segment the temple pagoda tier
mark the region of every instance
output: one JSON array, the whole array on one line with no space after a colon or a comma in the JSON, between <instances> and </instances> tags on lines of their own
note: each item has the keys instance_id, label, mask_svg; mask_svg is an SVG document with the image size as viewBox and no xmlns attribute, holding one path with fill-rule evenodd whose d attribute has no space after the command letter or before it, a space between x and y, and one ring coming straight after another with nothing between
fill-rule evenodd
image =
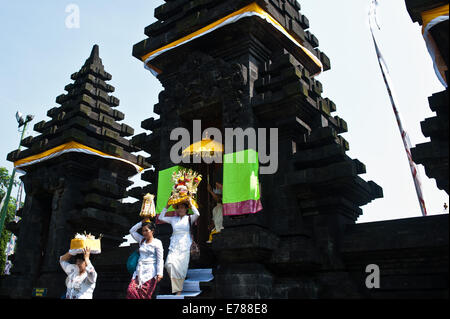
<instances>
[{"instance_id":1,"label":"temple pagoda tier","mask_svg":"<svg viewBox=\"0 0 450 319\"><path fill-rule=\"evenodd\" d=\"M8 160L14 162L16 168L26 173L21 178L24 183L26 194L25 204L20 213L21 220L13 229L18 238L17 249L11 276L8 280L11 296L27 298L31 297L31 289L37 287L47 287L49 297L60 297L65 290L64 275L61 271L58 261L59 257L68 251L71 238L77 233L89 232L97 236L102 235L102 249L105 254L120 245L139 211L131 204L122 204L122 199L128 196L126 189L132 185L130 177L151 166L144 158L132 154L140 150L126 138L134 134L133 128L121 122L124 118L124 114L118 110L119 99L110 94L116 89L108 83L113 77L106 72L99 56L99 48L96 44L81 70L71 75L73 82L65 87L67 93L57 97L56 102L61 106L50 109L47 114L52 119L38 123L33 127L39 135L25 138L22 145L28 148L21 151L16 150L7 155Z\"/></svg>"}]
</instances>

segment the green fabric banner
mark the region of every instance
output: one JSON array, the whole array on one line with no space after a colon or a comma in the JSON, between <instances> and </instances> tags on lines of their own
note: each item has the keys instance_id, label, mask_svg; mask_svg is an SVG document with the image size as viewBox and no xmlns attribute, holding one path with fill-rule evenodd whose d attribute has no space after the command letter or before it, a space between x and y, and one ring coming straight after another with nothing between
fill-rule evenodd
<instances>
[{"instance_id":1,"label":"green fabric banner","mask_svg":"<svg viewBox=\"0 0 450 319\"><path fill-rule=\"evenodd\" d=\"M260 202L259 177L258 179L259 168L258 153L251 149L224 155L223 176L223 193L224 215L236 215L254 213L262 209Z\"/></svg>"},{"instance_id":2,"label":"green fabric banner","mask_svg":"<svg viewBox=\"0 0 450 319\"><path fill-rule=\"evenodd\" d=\"M250 149L234 153L224 155L223 172L223 209L224 215L238 215L255 213L263 209L260 199L259 176L258 178L259 166L258 153L254 150ZM159 215L165 207L173 189L172 173L185 168L181 166L174 166L158 172L158 185L156 203L156 213ZM171 206L169 212L175 211Z\"/></svg>"},{"instance_id":3,"label":"green fabric banner","mask_svg":"<svg viewBox=\"0 0 450 319\"><path fill-rule=\"evenodd\" d=\"M181 166L174 166L164 170L158 172L158 178L157 198L156 209L156 214L160 214L166 205L171 194L173 186L172 173L184 168ZM174 210L171 206L168 211L172 211Z\"/></svg>"}]
</instances>

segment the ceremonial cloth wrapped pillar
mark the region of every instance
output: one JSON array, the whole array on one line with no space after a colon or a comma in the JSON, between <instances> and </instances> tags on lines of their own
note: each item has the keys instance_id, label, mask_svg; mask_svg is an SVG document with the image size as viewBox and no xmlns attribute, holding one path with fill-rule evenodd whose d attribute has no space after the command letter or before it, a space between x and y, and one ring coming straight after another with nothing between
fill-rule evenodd
<instances>
[{"instance_id":1,"label":"ceremonial cloth wrapped pillar","mask_svg":"<svg viewBox=\"0 0 450 319\"><path fill-rule=\"evenodd\" d=\"M447 4L421 13L423 26L422 31L425 42L430 55L432 58L435 71L436 74L441 83L447 88L447 80L449 80L445 78L445 72L448 68L434 39L430 32L430 29L439 24L445 21L449 21L449 5Z\"/></svg>"},{"instance_id":2,"label":"ceremonial cloth wrapped pillar","mask_svg":"<svg viewBox=\"0 0 450 319\"><path fill-rule=\"evenodd\" d=\"M250 149L234 153L224 155L223 174L223 211L224 215L237 215L252 214L262 210L260 198L259 180L258 175L259 170L258 153Z\"/></svg>"}]
</instances>

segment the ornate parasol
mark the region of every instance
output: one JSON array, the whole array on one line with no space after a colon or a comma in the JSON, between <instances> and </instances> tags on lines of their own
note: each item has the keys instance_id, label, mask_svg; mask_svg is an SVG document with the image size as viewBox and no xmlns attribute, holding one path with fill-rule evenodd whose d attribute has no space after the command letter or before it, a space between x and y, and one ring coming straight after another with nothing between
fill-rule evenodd
<instances>
[{"instance_id":1,"label":"ornate parasol","mask_svg":"<svg viewBox=\"0 0 450 319\"><path fill-rule=\"evenodd\" d=\"M206 135L202 140L190 145L190 146L183 150L182 153L183 157L194 156L199 156L203 158L208 158L221 157L224 151L224 146L220 143L216 141L209 138L207 132ZM209 177L209 165L207 165L207 183L210 184ZM210 207L209 198L208 198L208 211Z\"/></svg>"},{"instance_id":2,"label":"ornate parasol","mask_svg":"<svg viewBox=\"0 0 450 319\"><path fill-rule=\"evenodd\" d=\"M202 140L191 145L182 151L183 157L194 156L200 156L203 158L212 158L222 156L224 149L223 145L215 140L211 140L206 133L206 137L202 139ZM207 166L207 179L209 184L209 166Z\"/></svg>"},{"instance_id":3,"label":"ornate parasol","mask_svg":"<svg viewBox=\"0 0 450 319\"><path fill-rule=\"evenodd\" d=\"M185 157L193 155L194 156L200 156L203 158L209 157L210 158L214 157L219 156L223 153L223 145L217 142L206 137L200 141L190 145L190 146L183 150L182 155Z\"/></svg>"}]
</instances>

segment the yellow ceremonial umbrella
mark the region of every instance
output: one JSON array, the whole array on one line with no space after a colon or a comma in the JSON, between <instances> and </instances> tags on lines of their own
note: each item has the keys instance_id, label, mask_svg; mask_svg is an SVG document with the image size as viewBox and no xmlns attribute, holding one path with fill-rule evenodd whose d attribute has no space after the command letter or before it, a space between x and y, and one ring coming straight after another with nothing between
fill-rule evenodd
<instances>
[{"instance_id":1,"label":"yellow ceremonial umbrella","mask_svg":"<svg viewBox=\"0 0 450 319\"><path fill-rule=\"evenodd\" d=\"M206 137L199 141L191 145L182 151L182 156L187 157L191 155L196 156L200 156L203 158L212 158L217 157L222 155L224 151L224 148L222 144L214 140L211 140L206 133ZM209 166L207 166L207 181L209 185ZM208 211L210 206L209 201L209 195L208 198Z\"/></svg>"},{"instance_id":2,"label":"yellow ceremonial umbrella","mask_svg":"<svg viewBox=\"0 0 450 319\"><path fill-rule=\"evenodd\" d=\"M202 140L191 145L182 151L182 155L185 157L192 155L196 156L195 155L203 157L211 157L220 156L223 152L223 146L222 144L208 138L203 138Z\"/></svg>"}]
</instances>

